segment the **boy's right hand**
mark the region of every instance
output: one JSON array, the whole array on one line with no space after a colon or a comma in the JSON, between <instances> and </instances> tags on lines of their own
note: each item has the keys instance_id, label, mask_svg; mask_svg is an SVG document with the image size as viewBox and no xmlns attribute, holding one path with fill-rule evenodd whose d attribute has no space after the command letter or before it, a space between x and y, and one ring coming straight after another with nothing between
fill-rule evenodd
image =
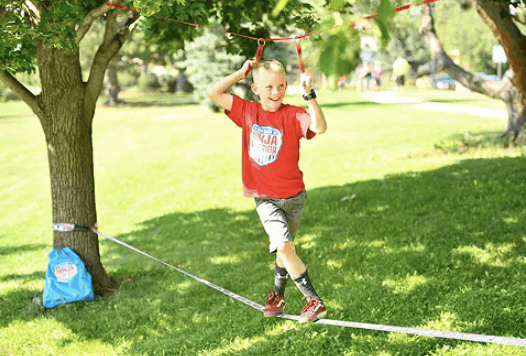
<instances>
[{"instance_id":1,"label":"boy's right hand","mask_svg":"<svg viewBox=\"0 0 526 356\"><path fill-rule=\"evenodd\" d=\"M251 73L253 66L255 62L256 61L251 60L247 60L243 65L241 69L241 70L244 74L244 78L247 78L250 73Z\"/></svg>"},{"instance_id":2,"label":"boy's right hand","mask_svg":"<svg viewBox=\"0 0 526 356\"><path fill-rule=\"evenodd\" d=\"M208 98L210 99L218 105L223 109L228 111L232 111L233 100L233 96L227 92L235 83L244 78L249 74L252 68L254 62L248 59L239 70L220 80L208 88L207 93Z\"/></svg>"}]
</instances>

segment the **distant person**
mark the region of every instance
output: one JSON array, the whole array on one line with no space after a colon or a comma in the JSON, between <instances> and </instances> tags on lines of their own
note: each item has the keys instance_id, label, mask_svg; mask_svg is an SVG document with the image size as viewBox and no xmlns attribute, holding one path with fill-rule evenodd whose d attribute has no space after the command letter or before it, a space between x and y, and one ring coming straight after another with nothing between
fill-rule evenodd
<instances>
[{"instance_id":1,"label":"distant person","mask_svg":"<svg viewBox=\"0 0 526 356\"><path fill-rule=\"evenodd\" d=\"M360 92L365 90L365 91L369 90L369 83L372 78L372 66L369 64L360 64L356 69L356 83Z\"/></svg>"},{"instance_id":2,"label":"distant person","mask_svg":"<svg viewBox=\"0 0 526 356\"><path fill-rule=\"evenodd\" d=\"M408 73L410 69L410 66L407 60L401 56L398 56L396 60L394 61L393 66L393 77L395 85L394 88L395 94L401 93L399 94L404 95L405 78Z\"/></svg>"},{"instance_id":3,"label":"distant person","mask_svg":"<svg viewBox=\"0 0 526 356\"><path fill-rule=\"evenodd\" d=\"M345 75L343 75L339 78L338 83L339 89L341 90L345 88L347 81L347 76Z\"/></svg>"},{"instance_id":4,"label":"distant person","mask_svg":"<svg viewBox=\"0 0 526 356\"><path fill-rule=\"evenodd\" d=\"M365 90L368 91L370 90L370 83L373 78L373 67L371 64L367 64L365 67L365 72L364 70L365 76L364 74L365 84Z\"/></svg>"},{"instance_id":5,"label":"distant person","mask_svg":"<svg viewBox=\"0 0 526 356\"><path fill-rule=\"evenodd\" d=\"M376 61L374 66L372 70L372 75L375 80L375 88L377 91L381 89L382 83L383 73L383 69L381 63L378 61Z\"/></svg>"},{"instance_id":6,"label":"distant person","mask_svg":"<svg viewBox=\"0 0 526 356\"><path fill-rule=\"evenodd\" d=\"M356 88L360 91L362 90L361 85L362 78L363 66L362 64L359 64L355 69L351 76L351 86Z\"/></svg>"}]
</instances>

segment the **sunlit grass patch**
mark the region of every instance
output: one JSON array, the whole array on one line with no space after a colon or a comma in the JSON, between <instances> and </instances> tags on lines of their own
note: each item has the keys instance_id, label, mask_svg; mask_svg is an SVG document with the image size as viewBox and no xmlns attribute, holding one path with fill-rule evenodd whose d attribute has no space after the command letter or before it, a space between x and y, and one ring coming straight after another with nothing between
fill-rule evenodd
<instances>
[{"instance_id":1,"label":"sunlit grass patch","mask_svg":"<svg viewBox=\"0 0 526 356\"><path fill-rule=\"evenodd\" d=\"M509 243L494 245L496 244L488 243L483 248L476 246L463 246L458 248L453 251L453 256L460 256L458 257L467 256L473 263L482 265L484 264L496 267L505 267L507 263L515 261L510 260L509 256L516 248L516 243Z\"/></svg>"},{"instance_id":2,"label":"sunlit grass patch","mask_svg":"<svg viewBox=\"0 0 526 356\"><path fill-rule=\"evenodd\" d=\"M411 292L416 288L426 283L429 280L425 277L420 275L407 275L405 278L396 280L390 279L384 281L381 285L393 288L393 293L397 294L398 293L407 293Z\"/></svg>"}]
</instances>

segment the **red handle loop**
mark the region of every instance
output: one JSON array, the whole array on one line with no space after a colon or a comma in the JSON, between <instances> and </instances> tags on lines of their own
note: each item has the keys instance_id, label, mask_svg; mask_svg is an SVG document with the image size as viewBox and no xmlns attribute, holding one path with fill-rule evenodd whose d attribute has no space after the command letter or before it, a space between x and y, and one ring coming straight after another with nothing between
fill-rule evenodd
<instances>
[{"instance_id":1,"label":"red handle loop","mask_svg":"<svg viewBox=\"0 0 526 356\"><path fill-rule=\"evenodd\" d=\"M256 54L256 62L257 64L260 60L263 53L264 47L264 41L263 44L259 44L259 39L258 41L258 46Z\"/></svg>"},{"instance_id":2,"label":"red handle loop","mask_svg":"<svg viewBox=\"0 0 526 356\"><path fill-rule=\"evenodd\" d=\"M259 62L262 56L264 48L265 40L261 38L260 37L257 41L258 45L255 61L257 63ZM245 77L249 77L248 76L252 70L252 66L249 65L249 67L246 71L245 73Z\"/></svg>"},{"instance_id":3,"label":"red handle loop","mask_svg":"<svg viewBox=\"0 0 526 356\"><path fill-rule=\"evenodd\" d=\"M302 50L300 46L299 40L296 40L295 38L296 50L300 69L300 73L305 73L305 65L301 57L302 53Z\"/></svg>"}]
</instances>

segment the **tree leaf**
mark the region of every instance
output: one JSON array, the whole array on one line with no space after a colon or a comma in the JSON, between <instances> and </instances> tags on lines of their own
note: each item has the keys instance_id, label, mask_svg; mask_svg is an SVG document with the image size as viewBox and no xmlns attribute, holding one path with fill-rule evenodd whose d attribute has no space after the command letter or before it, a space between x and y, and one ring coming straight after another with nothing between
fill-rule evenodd
<instances>
[{"instance_id":1,"label":"tree leaf","mask_svg":"<svg viewBox=\"0 0 526 356\"><path fill-rule=\"evenodd\" d=\"M379 29L381 33L380 41L382 47L386 47L390 40L391 39L388 20L384 19L376 18L374 20Z\"/></svg>"},{"instance_id":2,"label":"tree leaf","mask_svg":"<svg viewBox=\"0 0 526 356\"><path fill-rule=\"evenodd\" d=\"M392 18L395 14L395 8L393 3L389 0L380 0L380 3L377 8L377 15L378 13L377 19L383 20Z\"/></svg>"},{"instance_id":3,"label":"tree leaf","mask_svg":"<svg viewBox=\"0 0 526 356\"><path fill-rule=\"evenodd\" d=\"M277 17L285 7L289 1L290 0L279 0L272 12L272 17Z\"/></svg>"}]
</instances>

